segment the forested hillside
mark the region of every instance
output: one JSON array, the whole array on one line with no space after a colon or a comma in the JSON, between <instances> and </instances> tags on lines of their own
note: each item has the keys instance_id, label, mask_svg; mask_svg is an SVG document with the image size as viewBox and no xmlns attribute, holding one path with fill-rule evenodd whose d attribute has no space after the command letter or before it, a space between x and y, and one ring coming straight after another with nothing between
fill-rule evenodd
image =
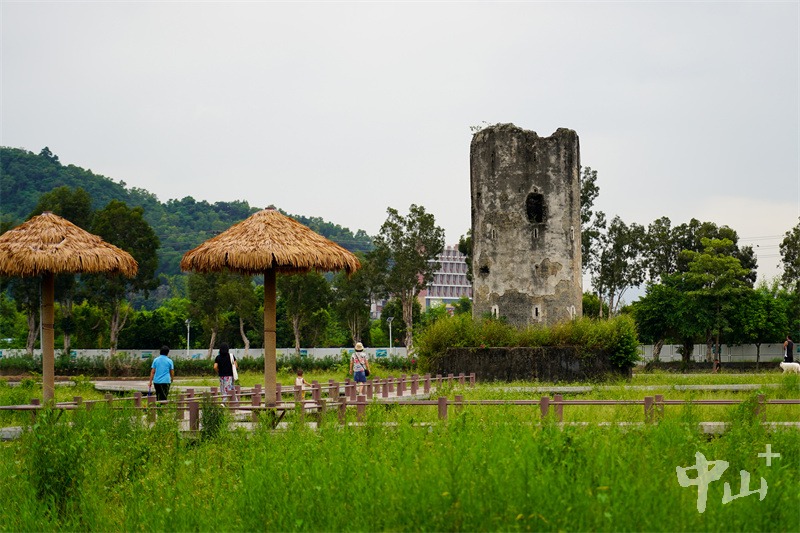
<instances>
[{"instance_id":1,"label":"forested hillside","mask_svg":"<svg viewBox=\"0 0 800 533\"><path fill-rule=\"evenodd\" d=\"M62 165L57 156L45 147L39 154L16 148L0 147L0 222L5 228L25 221L35 207L40 195L62 186L84 189L91 196L94 210L101 209L112 200L119 200L131 207L143 207L145 219L153 228L161 243L158 274L174 275L180 273L179 262L185 252L257 211L245 201L217 202L198 201L190 196L180 199L170 199L163 203L153 194L141 188L128 188L126 184L73 165ZM352 231L317 217L288 214L300 222L352 251L371 249L371 238L362 230Z\"/></svg>"}]
</instances>

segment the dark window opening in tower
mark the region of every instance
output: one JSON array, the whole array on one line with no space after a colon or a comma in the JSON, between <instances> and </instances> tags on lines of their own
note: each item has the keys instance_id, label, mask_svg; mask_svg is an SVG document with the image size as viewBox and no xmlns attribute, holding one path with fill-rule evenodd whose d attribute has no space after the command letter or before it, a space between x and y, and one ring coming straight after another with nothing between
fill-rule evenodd
<instances>
[{"instance_id":1,"label":"dark window opening in tower","mask_svg":"<svg viewBox=\"0 0 800 533\"><path fill-rule=\"evenodd\" d=\"M526 211L529 222L534 223L543 223L545 220L545 214L544 196L539 193L530 193L526 199Z\"/></svg>"}]
</instances>

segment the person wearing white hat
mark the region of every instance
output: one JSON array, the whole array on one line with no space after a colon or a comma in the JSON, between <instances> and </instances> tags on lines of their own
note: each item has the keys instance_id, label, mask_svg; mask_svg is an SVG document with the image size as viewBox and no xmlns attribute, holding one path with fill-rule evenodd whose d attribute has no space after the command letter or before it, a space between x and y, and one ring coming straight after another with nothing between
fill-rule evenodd
<instances>
[{"instance_id":1,"label":"person wearing white hat","mask_svg":"<svg viewBox=\"0 0 800 533\"><path fill-rule=\"evenodd\" d=\"M366 378L369 372L369 364L367 358L363 352L364 348L361 342L357 342L355 346L355 352L352 354L350 362L350 373L353 374L357 390L357 395L361 396L364 395L364 387L366 382Z\"/></svg>"}]
</instances>

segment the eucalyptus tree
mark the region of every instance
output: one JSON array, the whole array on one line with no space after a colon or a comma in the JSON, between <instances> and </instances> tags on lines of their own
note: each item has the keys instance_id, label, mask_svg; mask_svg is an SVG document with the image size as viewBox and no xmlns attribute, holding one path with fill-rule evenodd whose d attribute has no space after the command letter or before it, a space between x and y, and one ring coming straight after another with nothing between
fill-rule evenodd
<instances>
[{"instance_id":1,"label":"eucalyptus tree","mask_svg":"<svg viewBox=\"0 0 800 533\"><path fill-rule=\"evenodd\" d=\"M221 292L223 287L232 275L227 270L218 272L198 273L188 273L188 287L190 304L189 311L193 319L200 323L205 333L209 335L207 358L211 358L218 333L228 323L225 315L226 303Z\"/></svg>"},{"instance_id":2,"label":"eucalyptus tree","mask_svg":"<svg viewBox=\"0 0 800 533\"><path fill-rule=\"evenodd\" d=\"M370 326L370 305L380 292L381 272L377 271L375 262L368 256L357 251L356 255L361 263L361 268L349 276L343 272L338 273L334 276L332 285L333 291L334 307L349 332L353 344L362 341L362 335Z\"/></svg>"},{"instance_id":3,"label":"eucalyptus tree","mask_svg":"<svg viewBox=\"0 0 800 533\"><path fill-rule=\"evenodd\" d=\"M301 338L303 328L310 325L315 313L320 310L327 308L331 301L331 290L328 282L323 275L314 271L303 274L285 275L277 277L277 290L286 305L286 311L292 326L296 354L300 355Z\"/></svg>"},{"instance_id":4,"label":"eucalyptus tree","mask_svg":"<svg viewBox=\"0 0 800 533\"><path fill-rule=\"evenodd\" d=\"M234 313L238 321L238 330L243 342L246 355L249 351L250 341L246 333L246 326L259 323L259 301L254 290L254 286L250 276L235 273L231 273L224 281L219 288L219 295L222 305Z\"/></svg>"},{"instance_id":5,"label":"eucalyptus tree","mask_svg":"<svg viewBox=\"0 0 800 533\"><path fill-rule=\"evenodd\" d=\"M125 326L130 314L130 307L123 305L128 294L141 291L146 295L158 286L158 281L155 275L158 264L158 256L159 240L152 228L143 217L144 211L141 207L130 208L124 202L112 200L106 207L96 212L93 218L91 232L129 253L138 262L138 272L135 278L129 279L119 276L110 276L102 274L83 275L88 293L106 308L109 314L109 336L110 352L113 356L116 352L119 334Z\"/></svg>"},{"instance_id":6,"label":"eucalyptus tree","mask_svg":"<svg viewBox=\"0 0 800 533\"><path fill-rule=\"evenodd\" d=\"M434 216L426 212L424 207L412 204L406 217L401 216L396 209L387 208L388 216L374 240L375 248L373 252L374 259L385 272L384 285L387 292L400 300L402 307L402 317L406 327L404 343L408 350L413 346L413 305L420 291L430 284L440 265L435 259L444 250L444 230L436 225Z\"/></svg>"},{"instance_id":7,"label":"eucalyptus tree","mask_svg":"<svg viewBox=\"0 0 800 533\"><path fill-rule=\"evenodd\" d=\"M601 298L605 300L608 305L610 315L618 311L619 304L628 288L640 286L644 281L645 272L643 258L643 244L645 232L643 227L635 223L627 225L619 217L615 217L609 225L606 233L600 236L598 250L598 258L597 269L592 276L592 283Z\"/></svg>"}]
</instances>

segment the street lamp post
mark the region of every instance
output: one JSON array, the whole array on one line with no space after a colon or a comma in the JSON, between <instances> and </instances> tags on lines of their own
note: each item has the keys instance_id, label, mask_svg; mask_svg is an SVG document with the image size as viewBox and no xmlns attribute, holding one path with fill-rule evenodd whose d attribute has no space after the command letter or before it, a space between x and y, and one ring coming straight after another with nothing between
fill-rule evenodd
<instances>
[{"instance_id":1,"label":"street lamp post","mask_svg":"<svg viewBox=\"0 0 800 533\"><path fill-rule=\"evenodd\" d=\"M390 347L390 355L395 355L393 354L392 337L392 325L393 317L389 316L386 320L389 327L389 332L390 344L389 349Z\"/></svg>"},{"instance_id":2,"label":"street lamp post","mask_svg":"<svg viewBox=\"0 0 800 533\"><path fill-rule=\"evenodd\" d=\"M189 356L190 346L190 333L191 319L187 319L186 318L185 323L187 327L187 357Z\"/></svg>"}]
</instances>

